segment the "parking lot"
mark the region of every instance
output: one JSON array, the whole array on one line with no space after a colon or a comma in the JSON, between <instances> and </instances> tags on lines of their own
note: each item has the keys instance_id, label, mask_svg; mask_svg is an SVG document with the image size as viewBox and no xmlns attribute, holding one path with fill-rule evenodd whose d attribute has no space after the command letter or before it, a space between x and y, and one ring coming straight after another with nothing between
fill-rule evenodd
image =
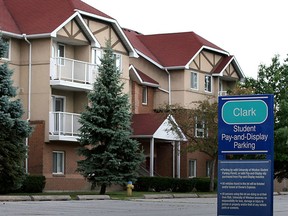
<instances>
[{"instance_id":1,"label":"parking lot","mask_svg":"<svg viewBox=\"0 0 288 216\"><path fill-rule=\"evenodd\" d=\"M217 198L175 198L173 199L141 199L125 201L119 200L107 200L73 201L41 201L1 202L0 205L0 215L6 216L25 215L62 215L77 216L81 215L86 216L94 215L109 216L161 216L189 216L215 216L217 213L216 209L217 207ZM274 216L283 216L288 214L288 195L283 195L279 196L274 196Z\"/></svg>"}]
</instances>

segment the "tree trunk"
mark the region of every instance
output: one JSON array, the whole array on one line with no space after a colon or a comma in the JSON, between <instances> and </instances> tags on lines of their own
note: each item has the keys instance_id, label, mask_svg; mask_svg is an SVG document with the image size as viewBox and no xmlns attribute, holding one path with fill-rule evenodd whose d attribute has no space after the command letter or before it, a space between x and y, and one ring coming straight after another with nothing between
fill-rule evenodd
<instances>
[{"instance_id":1,"label":"tree trunk","mask_svg":"<svg viewBox=\"0 0 288 216\"><path fill-rule=\"evenodd\" d=\"M215 175L215 171L214 173L216 162L216 158L213 158L210 172L210 189L209 187L210 192L213 192L214 190L214 185Z\"/></svg>"},{"instance_id":2,"label":"tree trunk","mask_svg":"<svg viewBox=\"0 0 288 216\"><path fill-rule=\"evenodd\" d=\"M106 191L106 185L104 182L101 186L100 193L100 195L105 195Z\"/></svg>"}]
</instances>

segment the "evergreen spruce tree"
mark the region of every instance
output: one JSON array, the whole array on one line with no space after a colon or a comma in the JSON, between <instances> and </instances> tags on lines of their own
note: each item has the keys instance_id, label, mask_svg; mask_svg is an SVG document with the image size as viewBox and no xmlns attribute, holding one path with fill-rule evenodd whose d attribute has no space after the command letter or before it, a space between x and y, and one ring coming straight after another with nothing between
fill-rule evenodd
<instances>
[{"instance_id":1,"label":"evergreen spruce tree","mask_svg":"<svg viewBox=\"0 0 288 216\"><path fill-rule=\"evenodd\" d=\"M0 193L2 194L10 192L19 188L21 185L25 177L24 161L27 153L25 144L25 140L29 135L31 129L27 121L21 119L24 112L21 103L19 99L14 99L16 96L16 88L12 86L13 82L11 78L13 72L9 69L7 63L0 63ZM0 34L0 60L4 54L7 46L2 39Z\"/></svg>"},{"instance_id":2,"label":"evergreen spruce tree","mask_svg":"<svg viewBox=\"0 0 288 216\"><path fill-rule=\"evenodd\" d=\"M139 150L139 145L137 141L130 138L131 134L131 115L128 95L123 93L123 84L120 79L121 72L116 67L113 53L110 42L108 40L101 63L99 67L99 75L97 78L92 91L88 94L89 104L81 115L80 122L82 125L80 129L80 143L79 154L85 159L78 161L78 170L88 181L92 183L92 189L96 186L101 186L100 194L105 194L107 185L116 184L124 184L128 181L134 181L140 165L144 158L142 151Z\"/></svg>"}]
</instances>

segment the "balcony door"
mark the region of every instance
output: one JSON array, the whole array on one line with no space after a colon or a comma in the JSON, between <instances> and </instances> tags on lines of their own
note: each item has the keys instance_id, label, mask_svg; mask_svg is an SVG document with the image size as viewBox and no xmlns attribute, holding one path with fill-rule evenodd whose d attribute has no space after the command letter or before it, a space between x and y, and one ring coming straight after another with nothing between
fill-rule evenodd
<instances>
[{"instance_id":1,"label":"balcony door","mask_svg":"<svg viewBox=\"0 0 288 216\"><path fill-rule=\"evenodd\" d=\"M64 128L64 113L63 113L65 110L65 97L57 96L52 96L52 110L54 114L54 131L58 134L63 134Z\"/></svg>"}]
</instances>

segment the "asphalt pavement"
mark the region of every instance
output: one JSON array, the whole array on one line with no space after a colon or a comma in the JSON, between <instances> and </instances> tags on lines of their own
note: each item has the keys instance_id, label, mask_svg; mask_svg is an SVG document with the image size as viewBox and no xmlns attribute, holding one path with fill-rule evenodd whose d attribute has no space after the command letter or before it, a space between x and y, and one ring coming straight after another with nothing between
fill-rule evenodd
<instances>
[{"instance_id":1,"label":"asphalt pavement","mask_svg":"<svg viewBox=\"0 0 288 216\"><path fill-rule=\"evenodd\" d=\"M55 201L26 201L8 202L0 201L0 215L7 216L27 215L31 216L38 215L46 216L55 215L74 216L78 215L87 216L93 215L110 216L173 216L213 216L217 215L217 198L177 198L155 199L145 198L147 199L119 200L113 200L109 199L103 200L77 200ZM288 195L278 195L274 197L274 216L288 216ZM257 212L255 212L255 216L257 216Z\"/></svg>"}]
</instances>

